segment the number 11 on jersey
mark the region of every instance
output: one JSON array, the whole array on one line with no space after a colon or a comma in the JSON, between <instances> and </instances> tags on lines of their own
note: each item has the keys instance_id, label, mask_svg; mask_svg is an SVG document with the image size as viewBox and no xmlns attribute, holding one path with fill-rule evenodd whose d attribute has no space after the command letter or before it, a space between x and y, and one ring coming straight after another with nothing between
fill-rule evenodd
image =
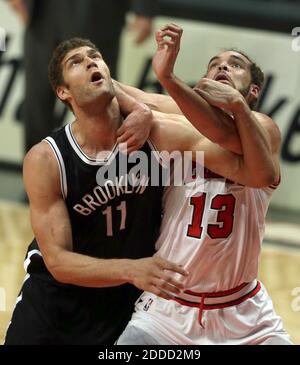
<instances>
[{"instance_id":1,"label":"number 11 on jersey","mask_svg":"<svg viewBox=\"0 0 300 365\"><path fill-rule=\"evenodd\" d=\"M109 206L101 213L106 216L107 232L107 236L113 236L112 216L112 206ZM125 229L126 219L126 201L122 201L118 207L116 208L118 212L119 210L121 215L121 220L119 230L121 230Z\"/></svg>"}]
</instances>

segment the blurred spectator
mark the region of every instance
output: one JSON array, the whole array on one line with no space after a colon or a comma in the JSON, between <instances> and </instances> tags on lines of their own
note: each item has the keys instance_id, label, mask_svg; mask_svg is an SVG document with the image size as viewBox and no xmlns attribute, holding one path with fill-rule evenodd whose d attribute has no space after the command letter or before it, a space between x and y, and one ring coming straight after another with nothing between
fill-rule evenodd
<instances>
[{"instance_id":1,"label":"blurred spectator","mask_svg":"<svg viewBox=\"0 0 300 365\"><path fill-rule=\"evenodd\" d=\"M152 18L157 13L158 0L30 0L7 0L18 14L26 28L24 40L25 93L24 106L22 112L25 130L25 151L27 152L32 146L51 133L52 130L61 124L64 114L59 118L55 118L54 113L55 96L54 96L47 78L47 66L54 48L63 40L76 36L90 39L98 46L111 71L112 77L116 77L119 51L120 36L125 23L126 13L131 9L136 15L132 27L136 33L136 45L141 43L152 33Z\"/></svg>"}]
</instances>

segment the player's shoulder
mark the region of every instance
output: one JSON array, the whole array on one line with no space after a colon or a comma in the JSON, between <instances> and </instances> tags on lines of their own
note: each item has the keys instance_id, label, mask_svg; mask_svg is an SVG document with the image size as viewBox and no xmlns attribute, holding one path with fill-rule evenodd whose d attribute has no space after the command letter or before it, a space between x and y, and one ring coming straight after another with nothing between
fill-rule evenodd
<instances>
[{"instance_id":1,"label":"player's shoulder","mask_svg":"<svg viewBox=\"0 0 300 365\"><path fill-rule=\"evenodd\" d=\"M43 141L31 148L24 158L23 169L23 176L26 190L28 194L30 201L35 197L47 194L56 197L61 195L60 184L60 175L57 162L53 152L47 142Z\"/></svg>"},{"instance_id":2,"label":"player's shoulder","mask_svg":"<svg viewBox=\"0 0 300 365\"><path fill-rule=\"evenodd\" d=\"M281 139L281 132L277 124L272 118L265 114L260 112L253 111L253 112L255 116L261 124L271 135L273 139L280 143Z\"/></svg>"},{"instance_id":3,"label":"player's shoulder","mask_svg":"<svg viewBox=\"0 0 300 365\"><path fill-rule=\"evenodd\" d=\"M280 130L277 124L271 117L266 114L260 112L254 111L252 111L252 112L259 121L261 123L264 125L274 129L280 132Z\"/></svg>"},{"instance_id":4,"label":"player's shoulder","mask_svg":"<svg viewBox=\"0 0 300 365\"><path fill-rule=\"evenodd\" d=\"M41 142L33 146L27 153L24 159L23 166L24 172L28 171L45 170L49 171L53 171L56 167L55 157L49 145L46 141L41 141Z\"/></svg>"},{"instance_id":5,"label":"player's shoulder","mask_svg":"<svg viewBox=\"0 0 300 365\"><path fill-rule=\"evenodd\" d=\"M35 145L29 150L25 156L24 161L35 162L37 163L42 162L47 163L47 162L52 160L54 156L50 146L49 145L46 141L41 141L41 142Z\"/></svg>"}]
</instances>

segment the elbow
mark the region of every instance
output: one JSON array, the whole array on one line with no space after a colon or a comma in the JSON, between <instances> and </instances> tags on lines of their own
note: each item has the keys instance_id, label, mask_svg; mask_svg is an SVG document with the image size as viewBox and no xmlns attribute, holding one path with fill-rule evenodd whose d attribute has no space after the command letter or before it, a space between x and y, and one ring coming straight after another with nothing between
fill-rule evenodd
<instances>
[{"instance_id":1,"label":"elbow","mask_svg":"<svg viewBox=\"0 0 300 365\"><path fill-rule=\"evenodd\" d=\"M223 148L232 152L240 156L243 155L242 145L241 144L240 139L232 137L233 136L226 136L222 133L218 134L220 135L216 135L215 141L214 139L213 142L219 145Z\"/></svg>"},{"instance_id":2,"label":"elbow","mask_svg":"<svg viewBox=\"0 0 300 365\"><path fill-rule=\"evenodd\" d=\"M54 278L57 281L64 284L69 284L71 283L69 279L66 274L65 265L62 263L61 263L59 259L55 258L48 258L44 260L47 268L50 273Z\"/></svg>"},{"instance_id":3,"label":"elbow","mask_svg":"<svg viewBox=\"0 0 300 365\"><path fill-rule=\"evenodd\" d=\"M276 181L276 173L275 168L268 168L270 169L265 169L265 170L259 173L257 173L255 179L251 185L253 186L251 187L260 188L267 187L275 183Z\"/></svg>"},{"instance_id":4,"label":"elbow","mask_svg":"<svg viewBox=\"0 0 300 365\"><path fill-rule=\"evenodd\" d=\"M273 169L272 172L271 172L266 176L265 185L265 186L269 186L275 184L277 181L277 177L275 169Z\"/></svg>"},{"instance_id":5,"label":"elbow","mask_svg":"<svg viewBox=\"0 0 300 365\"><path fill-rule=\"evenodd\" d=\"M262 183L263 183L262 187L266 187L276 183L277 179L277 173L274 162L272 161L264 171L264 173L262 177Z\"/></svg>"},{"instance_id":6,"label":"elbow","mask_svg":"<svg viewBox=\"0 0 300 365\"><path fill-rule=\"evenodd\" d=\"M60 270L53 270L51 271L49 270L52 275L56 281L60 282L58 283L67 284L71 284L71 280L70 280L66 277L65 273L64 273Z\"/></svg>"}]
</instances>

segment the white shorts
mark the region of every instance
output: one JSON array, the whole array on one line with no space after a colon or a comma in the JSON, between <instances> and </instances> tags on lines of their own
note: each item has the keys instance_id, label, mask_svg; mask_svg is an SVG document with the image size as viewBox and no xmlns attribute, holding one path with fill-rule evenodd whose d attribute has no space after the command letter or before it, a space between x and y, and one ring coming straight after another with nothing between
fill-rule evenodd
<instances>
[{"instance_id":1,"label":"white shorts","mask_svg":"<svg viewBox=\"0 0 300 365\"><path fill-rule=\"evenodd\" d=\"M222 344L232 345L281 344L283 345L292 344L290 337L283 327L282 321L275 312L271 299L267 293L266 289L261 285L260 289L256 290L255 295L245 300L238 304L219 309L203 309L201 316L201 325L199 322L199 307L183 305L173 300L166 300L148 292L143 293L136 303L135 311L127 327L133 326L143 331L153 338L159 343L163 345L205 345ZM126 337L126 328L122 335Z\"/></svg>"}]
</instances>

